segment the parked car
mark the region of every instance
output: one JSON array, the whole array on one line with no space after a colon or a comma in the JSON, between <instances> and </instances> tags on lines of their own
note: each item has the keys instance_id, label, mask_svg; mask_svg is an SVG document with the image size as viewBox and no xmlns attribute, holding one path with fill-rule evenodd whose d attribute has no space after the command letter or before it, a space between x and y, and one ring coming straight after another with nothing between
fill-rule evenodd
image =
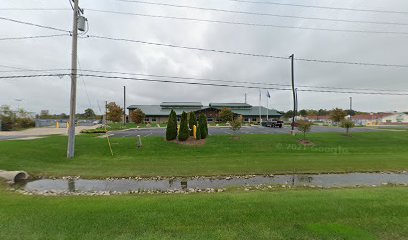
<instances>
[{"instance_id":1,"label":"parked car","mask_svg":"<svg viewBox=\"0 0 408 240\"><path fill-rule=\"evenodd\" d=\"M284 122L280 120L275 119L271 119L269 120L268 120L264 122L262 122L262 126L274 128L282 128L284 124Z\"/></svg>"},{"instance_id":2,"label":"parked car","mask_svg":"<svg viewBox=\"0 0 408 240\"><path fill-rule=\"evenodd\" d=\"M97 120L93 122L94 125L101 124L102 124L102 120Z\"/></svg>"}]
</instances>

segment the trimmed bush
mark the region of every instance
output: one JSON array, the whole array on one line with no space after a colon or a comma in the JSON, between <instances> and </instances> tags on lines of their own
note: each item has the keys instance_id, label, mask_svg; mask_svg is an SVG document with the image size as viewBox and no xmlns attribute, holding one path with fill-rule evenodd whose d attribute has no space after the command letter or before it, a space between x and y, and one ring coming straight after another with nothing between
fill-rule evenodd
<instances>
[{"instance_id":1,"label":"trimmed bush","mask_svg":"<svg viewBox=\"0 0 408 240\"><path fill-rule=\"evenodd\" d=\"M201 138L201 129L199 125L197 126L196 135L196 140L200 140Z\"/></svg>"},{"instance_id":2,"label":"trimmed bush","mask_svg":"<svg viewBox=\"0 0 408 240\"><path fill-rule=\"evenodd\" d=\"M187 113L183 111L181 118L180 127L178 138L179 141L186 141L189 137L190 135L188 125Z\"/></svg>"},{"instance_id":3,"label":"trimmed bush","mask_svg":"<svg viewBox=\"0 0 408 240\"><path fill-rule=\"evenodd\" d=\"M166 140L171 141L169 140L173 140L177 138L177 118L176 114L173 109L170 113L167 125L166 132Z\"/></svg>"},{"instance_id":4,"label":"trimmed bush","mask_svg":"<svg viewBox=\"0 0 408 240\"><path fill-rule=\"evenodd\" d=\"M193 136L194 134L194 125L197 125L197 121L196 116L194 112L190 112L189 115L189 122L190 136Z\"/></svg>"},{"instance_id":5,"label":"trimmed bush","mask_svg":"<svg viewBox=\"0 0 408 240\"><path fill-rule=\"evenodd\" d=\"M102 133L106 133L107 131L107 130L100 128L96 128L98 129L85 129L80 131L80 133L87 134L91 134Z\"/></svg>"},{"instance_id":6,"label":"trimmed bush","mask_svg":"<svg viewBox=\"0 0 408 240\"><path fill-rule=\"evenodd\" d=\"M200 114L199 119L199 123L198 123L200 130L201 135L201 139L205 139L208 135L208 133L207 118L204 114Z\"/></svg>"}]
</instances>

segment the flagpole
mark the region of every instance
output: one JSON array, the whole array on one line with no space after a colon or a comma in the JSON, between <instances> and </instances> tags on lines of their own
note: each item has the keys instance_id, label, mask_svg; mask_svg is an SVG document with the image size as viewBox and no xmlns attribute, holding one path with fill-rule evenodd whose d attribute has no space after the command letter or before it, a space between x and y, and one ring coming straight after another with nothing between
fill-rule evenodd
<instances>
[{"instance_id":1,"label":"flagpole","mask_svg":"<svg viewBox=\"0 0 408 240\"><path fill-rule=\"evenodd\" d=\"M269 97L267 97L267 122L269 119Z\"/></svg>"},{"instance_id":2,"label":"flagpole","mask_svg":"<svg viewBox=\"0 0 408 240\"><path fill-rule=\"evenodd\" d=\"M260 122L260 126L262 126L262 122L261 109L261 91L259 88L259 112Z\"/></svg>"}]
</instances>

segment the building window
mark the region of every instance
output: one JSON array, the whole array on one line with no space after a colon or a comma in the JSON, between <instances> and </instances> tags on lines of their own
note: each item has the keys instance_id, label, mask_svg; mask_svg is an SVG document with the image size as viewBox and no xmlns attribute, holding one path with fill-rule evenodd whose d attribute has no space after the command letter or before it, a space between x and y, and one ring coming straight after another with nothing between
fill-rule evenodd
<instances>
[{"instance_id":1,"label":"building window","mask_svg":"<svg viewBox=\"0 0 408 240\"><path fill-rule=\"evenodd\" d=\"M256 116L255 118L254 116L251 120L252 122L256 122L257 120Z\"/></svg>"},{"instance_id":2,"label":"building window","mask_svg":"<svg viewBox=\"0 0 408 240\"><path fill-rule=\"evenodd\" d=\"M151 120L152 122L156 122L156 117L152 117Z\"/></svg>"},{"instance_id":3,"label":"building window","mask_svg":"<svg viewBox=\"0 0 408 240\"><path fill-rule=\"evenodd\" d=\"M245 118L244 120L245 122L249 122L251 120L249 118Z\"/></svg>"},{"instance_id":4,"label":"building window","mask_svg":"<svg viewBox=\"0 0 408 240\"><path fill-rule=\"evenodd\" d=\"M209 122L213 122L213 118L208 118L207 121Z\"/></svg>"},{"instance_id":5,"label":"building window","mask_svg":"<svg viewBox=\"0 0 408 240\"><path fill-rule=\"evenodd\" d=\"M149 122L149 117L146 117L145 120L145 122Z\"/></svg>"}]
</instances>

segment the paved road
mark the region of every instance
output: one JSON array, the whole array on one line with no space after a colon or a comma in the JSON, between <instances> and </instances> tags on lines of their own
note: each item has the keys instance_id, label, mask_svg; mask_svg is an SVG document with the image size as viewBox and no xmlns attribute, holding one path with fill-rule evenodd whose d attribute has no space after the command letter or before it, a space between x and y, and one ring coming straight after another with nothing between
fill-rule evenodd
<instances>
[{"instance_id":1,"label":"paved road","mask_svg":"<svg viewBox=\"0 0 408 240\"><path fill-rule=\"evenodd\" d=\"M110 132L112 137L135 137L139 135L143 137L156 136L164 136L166 130L163 128L154 128L150 129L135 129L124 131ZM250 127L243 127L236 133L241 134L289 134L290 128L286 127L282 128L271 128L255 126ZM209 135L232 135L233 131L231 129L223 127L209 127ZM315 126L314 126L313 125L311 132L314 133L337 132L344 132L345 130L341 128ZM368 132L379 131L379 130L364 128L353 128L350 132Z\"/></svg>"}]
</instances>

